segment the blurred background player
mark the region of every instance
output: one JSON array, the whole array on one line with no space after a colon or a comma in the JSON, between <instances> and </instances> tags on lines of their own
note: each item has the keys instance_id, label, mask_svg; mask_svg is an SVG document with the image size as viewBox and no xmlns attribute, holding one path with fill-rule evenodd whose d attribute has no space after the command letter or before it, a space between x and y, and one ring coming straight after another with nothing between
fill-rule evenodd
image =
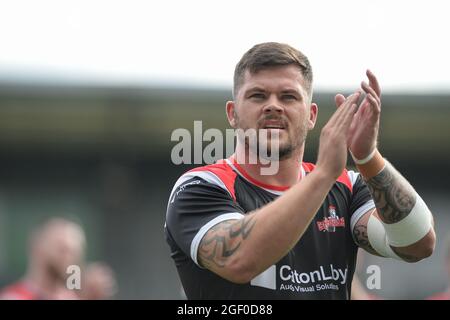
<instances>
[{"instance_id":1,"label":"blurred background player","mask_svg":"<svg viewBox=\"0 0 450 320\"><path fill-rule=\"evenodd\" d=\"M82 274L82 284L80 294L80 299L91 300L102 300L109 299L113 297L117 291L117 286L114 273L111 267L101 262L97 262L93 263L90 263L84 270Z\"/></svg>"},{"instance_id":2,"label":"blurred background player","mask_svg":"<svg viewBox=\"0 0 450 320\"><path fill-rule=\"evenodd\" d=\"M78 299L78 295L75 290L70 290L66 288L67 267L71 265L81 265L84 259L85 243L85 234L81 226L74 222L61 218L51 218L35 230L31 236L29 246L29 255L28 268L24 277L17 282L5 288L0 294L1 299L27 300L46 299Z\"/></svg>"},{"instance_id":3,"label":"blurred background player","mask_svg":"<svg viewBox=\"0 0 450 320\"><path fill-rule=\"evenodd\" d=\"M100 262L90 263L83 268L86 249L86 239L84 231L80 225L72 221L62 218L51 218L35 229L30 237L28 269L24 277L17 282L4 288L0 293L0 299L17 300L39 300L43 299L52 300L81 299L92 300L111 299L117 290L115 276L111 268L105 264ZM81 266L81 290L71 290L67 288L66 281L70 273L66 273L69 265Z\"/></svg>"}]
</instances>

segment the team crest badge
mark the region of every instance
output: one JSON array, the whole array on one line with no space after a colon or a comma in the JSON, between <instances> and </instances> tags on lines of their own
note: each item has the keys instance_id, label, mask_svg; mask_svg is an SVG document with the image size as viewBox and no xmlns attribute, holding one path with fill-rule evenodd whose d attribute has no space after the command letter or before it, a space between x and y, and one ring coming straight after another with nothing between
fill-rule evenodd
<instances>
[{"instance_id":1,"label":"team crest badge","mask_svg":"<svg viewBox=\"0 0 450 320\"><path fill-rule=\"evenodd\" d=\"M339 217L336 211L336 207L332 205L330 205L328 209L328 215L324 217L325 218L321 221L317 221L317 226L319 230L319 231L326 232L335 232L337 227L345 227L345 218L343 217Z\"/></svg>"}]
</instances>

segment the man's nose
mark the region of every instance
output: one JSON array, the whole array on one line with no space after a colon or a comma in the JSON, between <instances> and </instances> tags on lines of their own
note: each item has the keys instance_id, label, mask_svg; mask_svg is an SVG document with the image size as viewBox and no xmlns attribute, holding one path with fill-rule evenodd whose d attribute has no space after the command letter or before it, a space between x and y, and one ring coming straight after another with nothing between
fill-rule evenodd
<instances>
[{"instance_id":1,"label":"man's nose","mask_svg":"<svg viewBox=\"0 0 450 320\"><path fill-rule=\"evenodd\" d=\"M268 113L282 113L284 110L283 106L277 98L273 98L269 99L263 109L263 112L267 114Z\"/></svg>"}]
</instances>

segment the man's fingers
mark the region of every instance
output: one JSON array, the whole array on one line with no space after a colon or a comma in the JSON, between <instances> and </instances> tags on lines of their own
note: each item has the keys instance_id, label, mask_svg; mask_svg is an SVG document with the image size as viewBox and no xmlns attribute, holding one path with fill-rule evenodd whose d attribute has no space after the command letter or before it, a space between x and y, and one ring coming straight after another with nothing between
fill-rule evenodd
<instances>
[{"instance_id":1,"label":"man's fingers","mask_svg":"<svg viewBox=\"0 0 450 320\"><path fill-rule=\"evenodd\" d=\"M337 126L340 131L347 136L348 131L349 131L355 115L357 113L358 109L358 101L362 93L359 89L354 94L348 97L344 103L340 108L344 109L341 116L337 121L338 121L338 125Z\"/></svg>"},{"instance_id":2,"label":"man's fingers","mask_svg":"<svg viewBox=\"0 0 450 320\"><path fill-rule=\"evenodd\" d=\"M381 89L378 81L374 74L368 69L367 68L366 74L369 80L369 85L375 90L376 94L376 96L381 97Z\"/></svg>"},{"instance_id":3,"label":"man's fingers","mask_svg":"<svg viewBox=\"0 0 450 320\"><path fill-rule=\"evenodd\" d=\"M379 100L375 98L372 94L369 94L366 96L369 102L373 109L378 113L380 110L380 105Z\"/></svg>"},{"instance_id":4,"label":"man's fingers","mask_svg":"<svg viewBox=\"0 0 450 320\"><path fill-rule=\"evenodd\" d=\"M376 115L379 113L381 109L381 101L379 97L376 93L374 89L367 84L366 82L362 82L361 86L366 93L366 97L365 99L372 108L373 112L374 110Z\"/></svg>"},{"instance_id":5,"label":"man's fingers","mask_svg":"<svg viewBox=\"0 0 450 320\"><path fill-rule=\"evenodd\" d=\"M361 83L361 87L367 95L371 94L377 100L378 104L382 105L381 104L381 101L375 90L368 84L364 81Z\"/></svg>"},{"instance_id":6,"label":"man's fingers","mask_svg":"<svg viewBox=\"0 0 450 320\"><path fill-rule=\"evenodd\" d=\"M350 106L355 103L355 105L358 101L362 93L361 90L358 89L358 90L349 96L345 100L343 103L344 106Z\"/></svg>"},{"instance_id":7,"label":"man's fingers","mask_svg":"<svg viewBox=\"0 0 450 320\"><path fill-rule=\"evenodd\" d=\"M345 115L352 111L348 109L352 108L352 104L356 104L361 94L361 90L359 90L347 97L345 100L335 112L334 114L329 121L329 124L332 125L341 123L342 120Z\"/></svg>"},{"instance_id":8,"label":"man's fingers","mask_svg":"<svg viewBox=\"0 0 450 320\"><path fill-rule=\"evenodd\" d=\"M358 104L354 103L347 107L347 108L346 112L345 112L340 124L341 124L342 128L347 131L349 128L352 122L352 121L357 109L357 105Z\"/></svg>"},{"instance_id":9,"label":"man's fingers","mask_svg":"<svg viewBox=\"0 0 450 320\"><path fill-rule=\"evenodd\" d=\"M342 104L345 100L345 99L344 95L340 94L337 94L335 97L335 101L336 107L338 107L342 105Z\"/></svg>"}]
</instances>

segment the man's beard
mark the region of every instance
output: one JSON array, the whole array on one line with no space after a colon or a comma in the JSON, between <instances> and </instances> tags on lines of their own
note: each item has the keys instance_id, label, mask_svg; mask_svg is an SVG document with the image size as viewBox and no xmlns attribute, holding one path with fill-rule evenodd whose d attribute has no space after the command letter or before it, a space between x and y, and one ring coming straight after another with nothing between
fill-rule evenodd
<instances>
[{"instance_id":1,"label":"man's beard","mask_svg":"<svg viewBox=\"0 0 450 320\"><path fill-rule=\"evenodd\" d=\"M257 129L256 143L250 143L248 137L245 138L245 148L256 155L263 156L266 154L268 159L280 161L290 158L294 152L300 148L304 143L306 139L308 131L307 126L307 122L305 121L298 127L295 130L293 135L290 134L289 128L287 125L288 122L282 118L269 115L257 121ZM281 145L278 138L278 149L277 147L278 155L273 155L272 142L268 138L261 142L259 135L259 130L263 129L262 124L269 120L280 120L284 125L284 130L287 135L287 141ZM236 125L238 129L247 130L253 128L243 127L241 125L241 121L235 112ZM261 152L261 150L266 150L266 152Z\"/></svg>"},{"instance_id":2,"label":"man's beard","mask_svg":"<svg viewBox=\"0 0 450 320\"><path fill-rule=\"evenodd\" d=\"M288 135L286 143L278 145L278 157L274 159L274 155L272 155L271 143L266 143L267 153L271 159L280 161L288 159L293 155L294 151L298 150L302 146L306 139L307 133L306 127L302 129L301 127L296 130L295 137L299 137L293 141L292 136L287 132ZM258 143L259 148L260 147Z\"/></svg>"}]
</instances>

